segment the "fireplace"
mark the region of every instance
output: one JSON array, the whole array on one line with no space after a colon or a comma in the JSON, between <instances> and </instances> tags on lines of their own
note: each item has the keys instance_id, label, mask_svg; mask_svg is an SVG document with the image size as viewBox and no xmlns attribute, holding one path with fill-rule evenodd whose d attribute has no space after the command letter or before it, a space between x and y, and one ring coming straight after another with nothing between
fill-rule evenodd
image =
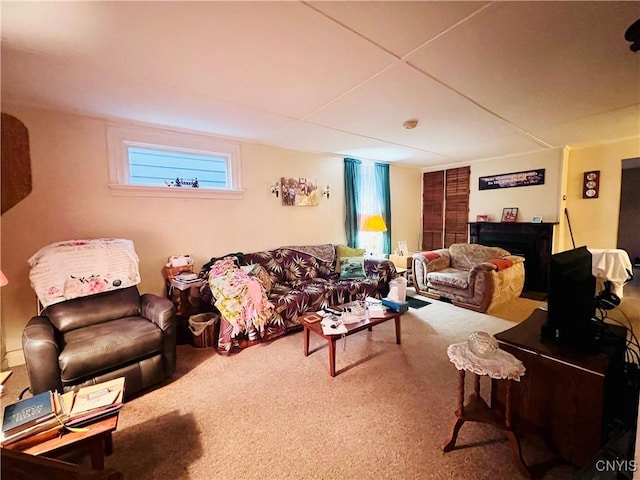
<instances>
[{"instance_id":1,"label":"fireplace","mask_svg":"<svg viewBox=\"0 0 640 480\"><path fill-rule=\"evenodd\" d=\"M524 289L527 291L547 293L549 266L552 249L553 231L555 223L525 223L519 222L511 223L475 222L470 224L470 243L501 247L515 255L525 257L525 284Z\"/></svg>"}]
</instances>

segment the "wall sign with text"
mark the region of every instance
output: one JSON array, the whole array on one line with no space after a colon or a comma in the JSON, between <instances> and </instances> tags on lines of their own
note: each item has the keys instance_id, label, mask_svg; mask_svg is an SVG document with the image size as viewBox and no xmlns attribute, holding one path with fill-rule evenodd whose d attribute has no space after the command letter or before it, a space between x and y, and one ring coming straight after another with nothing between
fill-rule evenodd
<instances>
[{"instance_id":1,"label":"wall sign with text","mask_svg":"<svg viewBox=\"0 0 640 480\"><path fill-rule=\"evenodd\" d=\"M485 190L516 187L538 185L542 185L545 181L545 169L535 169L537 170L532 170L498 175L479 177L479 190Z\"/></svg>"}]
</instances>

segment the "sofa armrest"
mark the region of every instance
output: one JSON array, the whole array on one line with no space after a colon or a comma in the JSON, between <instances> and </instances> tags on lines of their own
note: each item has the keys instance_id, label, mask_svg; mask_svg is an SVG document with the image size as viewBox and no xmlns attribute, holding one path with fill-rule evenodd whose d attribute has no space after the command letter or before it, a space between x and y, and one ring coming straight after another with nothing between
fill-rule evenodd
<instances>
[{"instance_id":1,"label":"sofa armrest","mask_svg":"<svg viewBox=\"0 0 640 480\"><path fill-rule=\"evenodd\" d=\"M484 271L494 271L498 270L498 266L497 265L493 263L488 261L489 262L482 262L475 265L470 271L470 275L472 273L471 272Z\"/></svg>"},{"instance_id":2,"label":"sofa armrest","mask_svg":"<svg viewBox=\"0 0 640 480\"><path fill-rule=\"evenodd\" d=\"M448 249L437 249L437 250L418 252L412 255L413 268L412 271L413 281L416 291L427 291L427 273L441 270L450 266L450 255Z\"/></svg>"},{"instance_id":3,"label":"sofa armrest","mask_svg":"<svg viewBox=\"0 0 640 480\"><path fill-rule=\"evenodd\" d=\"M169 299L152 294L146 293L141 296L141 315L156 324L163 331L163 350L164 372L166 377L170 377L175 372L176 366L176 345L177 327L176 310L174 305Z\"/></svg>"},{"instance_id":4,"label":"sofa armrest","mask_svg":"<svg viewBox=\"0 0 640 480\"><path fill-rule=\"evenodd\" d=\"M141 316L148 319L157 325L163 332L168 330L173 326L175 327L176 320L175 319L175 307L169 299L148 293L141 296Z\"/></svg>"},{"instance_id":5,"label":"sofa armrest","mask_svg":"<svg viewBox=\"0 0 640 480\"><path fill-rule=\"evenodd\" d=\"M23 353L25 358L31 391L33 395L50 390L62 393L63 389L58 358L59 352L55 328L46 316L35 316L28 322L23 331L22 337Z\"/></svg>"}]
</instances>

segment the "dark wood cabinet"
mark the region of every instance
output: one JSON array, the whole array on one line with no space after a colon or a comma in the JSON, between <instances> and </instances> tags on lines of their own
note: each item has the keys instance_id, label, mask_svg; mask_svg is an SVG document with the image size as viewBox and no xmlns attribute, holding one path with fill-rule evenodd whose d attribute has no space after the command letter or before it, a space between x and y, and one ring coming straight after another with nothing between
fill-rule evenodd
<instances>
[{"instance_id":1,"label":"dark wood cabinet","mask_svg":"<svg viewBox=\"0 0 640 480\"><path fill-rule=\"evenodd\" d=\"M523 362L526 372L519 382L513 382L511 393L512 416L514 428L519 435L536 434L543 438L559 456L579 467L587 466L605 442L609 423L619 409L622 398L622 390L626 328L615 325L608 326L607 341L602 341L595 353L582 353L558 344L541 340L540 328L546 321L546 311L538 309L525 321L510 329L495 335L502 349L510 353ZM504 408L505 396L504 382L492 382L492 407Z\"/></svg>"}]
</instances>

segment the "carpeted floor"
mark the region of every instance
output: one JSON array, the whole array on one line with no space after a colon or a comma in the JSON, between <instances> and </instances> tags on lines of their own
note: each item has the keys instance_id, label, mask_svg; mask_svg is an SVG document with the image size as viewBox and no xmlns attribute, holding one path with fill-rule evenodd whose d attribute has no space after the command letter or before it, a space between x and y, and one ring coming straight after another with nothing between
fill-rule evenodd
<instances>
[{"instance_id":1,"label":"carpeted floor","mask_svg":"<svg viewBox=\"0 0 640 480\"><path fill-rule=\"evenodd\" d=\"M337 342L337 377L329 377L327 346L319 337L311 336L311 356L304 358L301 332L253 347L226 358L209 349L196 349L187 345L178 346L178 371L171 381L124 404L117 431L113 435L114 452L105 465L123 471L126 479L377 479L522 479L512 460L510 446L500 432L487 425L465 424L460 433L457 449L444 455L441 448L452 427L457 395L457 373L445 354L448 344L465 340L475 329L497 334L527 317L541 302L521 298L488 316L435 301L426 308L412 309L402 317L402 345L395 344L394 324L390 321ZM554 458L537 438L523 438L523 454L529 464L541 464ZM27 384L24 366L15 368L2 399L5 404ZM541 474L540 479L568 479L577 469L561 463ZM72 454L64 459L87 463L88 458ZM483 377L482 387L485 398L489 394L489 381Z\"/></svg>"}]
</instances>

